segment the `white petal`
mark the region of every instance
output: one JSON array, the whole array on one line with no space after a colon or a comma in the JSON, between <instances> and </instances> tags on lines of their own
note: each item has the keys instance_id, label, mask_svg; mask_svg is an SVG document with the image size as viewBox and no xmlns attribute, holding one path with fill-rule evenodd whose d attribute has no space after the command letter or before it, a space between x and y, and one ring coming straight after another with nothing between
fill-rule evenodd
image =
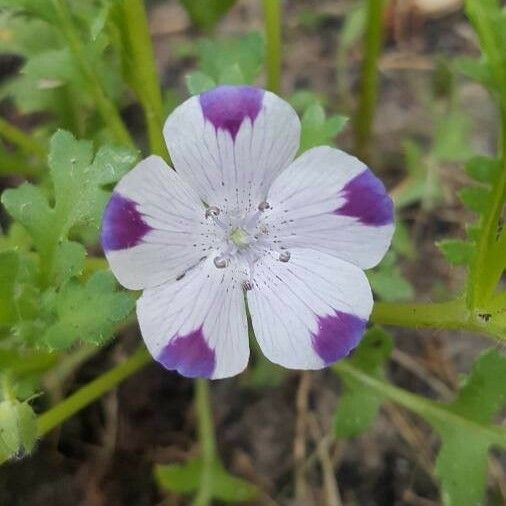
<instances>
[{"instance_id":1,"label":"white petal","mask_svg":"<svg viewBox=\"0 0 506 506\"><path fill-rule=\"evenodd\" d=\"M248 86L221 86L197 96L192 97L177 108L169 117L164 128L164 135L177 172L194 188L206 203L226 209L239 208L242 212L254 208L263 200L272 181L293 159L299 146L300 122L293 108L287 103L272 93Z\"/></svg>"},{"instance_id":2,"label":"white petal","mask_svg":"<svg viewBox=\"0 0 506 506\"><path fill-rule=\"evenodd\" d=\"M101 240L108 261L114 274L122 285L131 289L141 289L147 287L156 286L181 276L188 269L198 263L201 258L208 255L214 239L208 224L205 219L205 208L195 192L159 157L151 156L141 162L118 183L106 208L103 218Z\"/></svg>"},{"instance_id":3,"label":"white petal","mask_svg":"<svg viewBox=\"0 0 506 506\"><path fill-rule=\"evenodd\" d=\"M339 150L328 147L317 147L306 152L293 163L274 181L267 198L272 208L264 214L266 222L278 241L289 250L294 247L312 248L338 257L362 268L372 268L382 259L390 244L394 228L393 221L393 204L383 185L361 161Z\"/></svg>"},{"instance_id":4,"label":"white petal","mask_svg":"<svg viewBox=\"0 0 506 506\"><path fill-rule=\"evenodd\" d=\"M273 362L293 369L319 369L347 355L360 341L372 308L373 300L369 284L364 274L358 267L329 255L304 249L294 249L288 262L281 262L269 254L260 260L255 267L253 288L247 292L248 305L256 337L265 356Z\"/></svg>"},{"instance_id":5,"label":"white petal","mask_svg":"<svg viewBox=\"0 0 506 506\"><path fill-rule=\"evenodd\" d=\"M249 356L248 332L243 293L239 273L231 266L221 270L214 266L213 257L203 261L186 273L184 277L176 282L153 288L146 289L137 303L137 314L143 338L152 356L168 369L176 370L184 376L195 377L225 378L239 373L246 367Z\"/></svg>"}]
</instances>

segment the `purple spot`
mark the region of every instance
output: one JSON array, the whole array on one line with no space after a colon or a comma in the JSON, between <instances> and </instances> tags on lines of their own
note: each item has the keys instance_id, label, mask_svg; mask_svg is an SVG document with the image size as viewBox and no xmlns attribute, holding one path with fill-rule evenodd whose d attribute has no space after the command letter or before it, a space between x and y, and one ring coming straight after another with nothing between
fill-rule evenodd
<instances>
[{"instance_id":1,"label":"purple spot","mask_svg":"<svg viewBox=\"0 0 506 506\"><path fill-rule=\"evenodd\" d=\"M137 204L133 201L123 196L118 193L114 192L111 197L106 207L102 221L101 240L102 246L105 251L110 251L130 248L139 244L144 236L152 229L144 220L137 208Z\"/></svg>"},{"instance_id":2,"label":"purple spot","mask_svg":"<svg viewBox=\"0 0 506 506\"><path fill-rule=\"evenodd\" d=\"M220 129L228 131L234 141L241 124L245 118L249 118L253 123L260 111L264 92L261 89L250 86L239 86L223 85L208 91L201 94L199 98L201 106L205 119L213 124L216 130Z\"/></svg>"},{"instance_id":3,"label":"purple spot","mask_svg":"<svg viewBox=\"0 0 506 506\"><path fill-rule=\"evenodd\" d=\"M358 345L365 330L367 321L351 314L335 311L334 315L330 315L323 317L318 317L318 329L317 333L312 335L312 344L315 351L324 361L326 365L333 363L345 357Z\"/></svg>"},{"instance_id":4,"label":"purple spot","mask_svg":"<svg viewBox=\"0 0 506 506\"><path fill-rule=\"evenodd\" d=\"M157 359L166 369L172 370L176 370L182 375L186 377L211 377L215 368L215 352L210 348L205 340L201 327L186 335L182 336L175 336L162 350Z\"/></svg>"},{"instance_id":5,"label":"purple spot","mask_svg":"<svg viewBox=\"0 0 506 506\"><path fill-rule=\"evenodd\" d=\"M393 222L393 205L392 201L388 195L382 182L368 169L354 178L346 184L342 191L346 200L342 206L334 211L334 214L355 217L364 225L379 226L388 224Z\"/></svg>"}]
</instances>

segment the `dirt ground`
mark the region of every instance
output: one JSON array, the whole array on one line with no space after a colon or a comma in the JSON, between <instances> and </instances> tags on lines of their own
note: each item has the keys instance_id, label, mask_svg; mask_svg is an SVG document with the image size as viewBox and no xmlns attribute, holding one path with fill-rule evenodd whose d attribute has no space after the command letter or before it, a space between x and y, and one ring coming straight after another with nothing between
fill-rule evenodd
<instances>
[{"instance_id":1,"label":"dirt ground","mask_svg":"<svg viewBox=\"0 0 506 506\"><path fill-rule=\"evenodd\" d=\"M322 471L328 465L335 475L343 505L378 506L434 506L440 504L433 469L438 440L423 422L394 405L386 405L370 433L349 441L336 443L326 437L340 393L339 380L329 370L302 376L296 372L277 373L275 384L259 387L248 372L239 377L211 384L219 450L227 469L258 484L266 494L255 505L325 505ZM152 476L152 464L177 462L197 453L191 382L152 364L99 401L88 407L39 444L33 456L10 464L0 471L0 505L11 506L113 506L184 505L186 500L160 494ZM402 141L409 137L427 144L435 126L425 104L436 57L476 53L472 32L461 10L430 18L418 18L392 9L389 14L386 47L380 63L381 87L374 136L373 166L391 190L404 176ZM327 97L331 111L350 112L354 104L341 100L336 91L336 53L343 16L352 3L345 1L305 1L285 3L283 88L286 94L304 86ZM491 342L457 332L404 330L392 329L397 345L388 369L391 382L429 397L448 399L458 384L459 373L469 370L473 357ZM403 271L415 287L417 300L429 301L462 288L463 270L447 265L433 243L444 236L461 237L466 215L455 194L464 181L461 169L454 165L441 167L444 198L440 205L428 211L416 204L404 210L401 217L409 225L418 259L401 263ZM199 35L176 2L157 2L151 9L152 28L160 71L166 86L185 96L184 75L195 63L190 59L181 59L175 47ZM485 93L478 86L463 82L458 91L474 124L473 148L485 151L494 147L494 115ZM68 394L129 354L139 339L134 327L82 366L68 386ZM240 1L219 27L218 33L228 34L261 29L260 2ZM308 445L305 459L307 499L294 501L294 445ZM350 84L351 97L355 96L361 49L352 50L347 67L337 77ZM506 491L506 475L497 462L492 470L494 490ZM304 436L295 430L300 416L314 419L314 430ZM351 149L350 129L339 137L339 147ZM315 447L323 441L328 460L322 460Z\"/></svg>"}]
</instances>

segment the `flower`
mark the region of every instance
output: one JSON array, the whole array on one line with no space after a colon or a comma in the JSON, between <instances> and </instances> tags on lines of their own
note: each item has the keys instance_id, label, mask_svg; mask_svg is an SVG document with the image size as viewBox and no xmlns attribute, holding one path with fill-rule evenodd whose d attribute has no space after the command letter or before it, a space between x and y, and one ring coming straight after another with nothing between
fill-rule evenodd
<instances>
[{"instance_id":1,"label":"flower","mask_svg":"<svg viewBox=\"0 0 506 506\"><path fill-rule=\"evenodd\" d=\"M310 149L294 161L299 146L300 122L292 107L274 94L251 86L221 86L185 101L168 117L163 132L177 172L170 169L160 157L151 156L141 162L118 183L104 212L101 240L111 269L123 287L144 291L136 306L141 333L150 352L164 367L188 377L225 378L239 373L247 366L249 354L246 302L258 343L268 360L293 369L320 369L346 356L361 340L373 303L370 286L362 270L376 265L388 249L393 232L393 205L383 185L361 161L339 150L323 146Z\"/></svg>"}]
</instances>

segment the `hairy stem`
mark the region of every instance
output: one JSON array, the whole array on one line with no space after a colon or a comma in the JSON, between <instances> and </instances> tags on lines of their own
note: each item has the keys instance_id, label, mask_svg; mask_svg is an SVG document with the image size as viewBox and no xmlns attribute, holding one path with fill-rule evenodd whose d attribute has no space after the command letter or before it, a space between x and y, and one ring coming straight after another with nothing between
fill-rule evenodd
<instances>
[{"instance_id":1,"label":"hairy stem","mask_svg":"<svg viewBox=\"0 0 506 506\"><path fill-rule=\"evenodd\" d=\"M280 94L281 90L281 9L280 0L262 0L265 24L266 48L267 88L274 93Z\"/></svg>"},{"instance_id":2,"label":"hairy stem","mask_svg":"<svg viewBox=\"0 0 506 506\"><path fill-rule=\"evenodd\" d=\"M358 106L353 121L355 140L355 151L362 158L367 159L378 92L378 62L382 47L383 41L383 19L387 0L367 0L367 7L364 43L364 54L361 73L361 79L359 101Z\"/></svg>"},{"instance_id":3,"label":"hairy stem","mask_svg":"<svg viewBox=\"0 0 506 506\"><path fill-rule=\"evenodd\" d=\"M198 420L198 433L201 446L202 470L198 492L193 502L193 506L207 506L211 504L212 480L212 468L216 459L216 447L211 405L210 401L209 382L204 379L195 379L195 407Z\"/></svg>"},{"instance_id":4,"label":"hairy stem","mask_svg":"<svg viewBox=\"0 0 506 506\"><path fill-rule=\"evenodd\" d=\"M39 416L37 421L38 435L42 436L62 423L79 411L94 401L98 399L105 393L114 388L124 380L136 372L149 362L151 358L144 346L141 346L134 354L124 361L84 386L49 410Z\"/></svg>"},{"instance_id":5,"label":"hairy stem","mask_svg":"<svg viewBox=\"0 0 506 506\"><path fill-rule=\"evenodd\" d=\"M19 148L23 152L29 155L33 155L42 162L46 162L47 156L47 149L32 136L27 134L1 117L0 119L0 136L4 138L9 142Z\"/></svg>"},{"instance_id":6,"label":"hairy stem","mask_svg":"<svg viewBox=\"0 0 506 506\"><path fill-rule=\"evenodd\" d=\"M163 127L163 105L153 48L150 35L146 11L142 0L124 0L121 5L121 9L128 50L130 58L129 65L133 87L143 107L147 126L151 152L169 160L168 154L162 131Z\"/></svg>"},{"instance_id":7,"label":"hairy stem","mask_svg":"<svg viewBox=\"0 0 506 506\"><path fill-rule=\"evenodd\" d=\"M450 424L463 426L467 426L475 434L482 434L493 441L497 444L502 446L506 445L506 429L503 427L485 424L464 418L458 414L447 409L439 403L409 392L384 382L368 374L344 360L333 365L332 368L339 373L349 376L378 394L391 400L424 418L442 425L442 426Z\"/></svg>"},{"instance_id":8,"label":"hairy stem","mask_svg":"<svg viewBox=\"0 0 506 506\"><path fill-rule=\"evenodd\" d=\"M449 301L437 303L397 303L375 302L371 316L371 321L378 324L390 325L411 328L429 328L460 329L482 333L494 337L503 337L501 328L496 328L493 322L469 310L461 298Z\"/></svg>"},{"instance_id":9,"label":"hairy stem","mask_svg":"<svg viewBox=\"0 0 506 506\"><path fill-rule=\"evenodd\" d=\"M134 143L120 116L118 111L113 103L109 98L106 93L100 78L97 74L95 69L89 60L84 46L73 20L72 15L66 0L53 0L54 7L59 20L59 26L80 69L88 84L91 93L96 103L97 109L103 121L110 129L117 142L133 147Z\"/></svg>"}]
</instances>

